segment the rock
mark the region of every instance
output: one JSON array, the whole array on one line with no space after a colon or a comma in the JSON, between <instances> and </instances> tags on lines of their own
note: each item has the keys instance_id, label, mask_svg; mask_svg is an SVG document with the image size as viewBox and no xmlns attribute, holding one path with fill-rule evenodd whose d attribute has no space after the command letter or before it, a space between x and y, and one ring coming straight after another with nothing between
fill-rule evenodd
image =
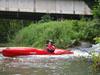
<instances>
[{"instance_id":1,"label":"rock","mask_svg":"<svg viewBox=\"0 0 100 75\"><path fill-rule=\"evenodd\" d=\"M87 48L92 47L92 44L89 42L81 41L80 43L80 47L83 48Z\"/></svg>"}]
</instances>

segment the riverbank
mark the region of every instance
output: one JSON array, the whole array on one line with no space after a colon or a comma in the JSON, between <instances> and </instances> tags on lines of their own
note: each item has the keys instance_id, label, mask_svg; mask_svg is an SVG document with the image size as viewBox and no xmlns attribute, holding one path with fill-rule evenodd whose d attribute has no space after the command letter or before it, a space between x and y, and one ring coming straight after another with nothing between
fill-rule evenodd
<instances>
[{"instance_id":1,"label":"riverbank","mask_svg":"<svg viewBox=\"0 0 100 75\"><path fill-rule=\"evenodd\" d=\"M85 41L94 42L93 38L95 38L95 36L98 36L100 31L99 27L97 30L97 26L98 27L95 21L93 20L88 21L84 20L64 20L62 21L53 21L42 23L35 23L35 24L33 23L28 26L24 28L18 32L16 34L11 41L12 45L19 46L28 46L40 48L43 48L45 43L46 43L46 40L51 39L54 41L57 46L57 47L66 49L67 48L71 46L75 45L75 46L79 44L80 41Z\"/></svg>"}]
</instances>

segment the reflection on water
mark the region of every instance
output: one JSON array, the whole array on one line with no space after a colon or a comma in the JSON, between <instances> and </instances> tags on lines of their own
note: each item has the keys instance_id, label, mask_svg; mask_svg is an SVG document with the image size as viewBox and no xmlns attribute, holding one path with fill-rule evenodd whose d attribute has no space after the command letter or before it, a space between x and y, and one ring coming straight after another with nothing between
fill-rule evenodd
<instances>
[{"instance_id":1,"label":"reflection on water","mask_svg":"<svg viewBox=\"0 0 100 75\"><path fill-rule=\"evenodd\" d=\"M59 58L61 59L51 58L44 58L46 57L42 58L28 57L18 57L16 58L4 58L0 59L0 75L93 75L87 63L80 61L82 60L76 59L77 60L73 59L63 59Z\"/></svg>"}]
</instances>

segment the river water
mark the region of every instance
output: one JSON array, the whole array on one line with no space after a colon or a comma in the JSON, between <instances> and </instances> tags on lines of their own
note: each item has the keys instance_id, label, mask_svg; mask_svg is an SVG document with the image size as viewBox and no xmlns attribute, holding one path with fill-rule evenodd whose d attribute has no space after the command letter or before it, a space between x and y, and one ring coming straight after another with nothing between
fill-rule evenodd
<instances>
[{"instance_id":1,"label":"river water","mask_svg":"<svg viewBox=\"0 0 100 75\"><path fill-rule=\"evenodd\" d=\"M69 55L65 55L67 56L63 56L67 58L60 58L60 56L58 57L54 57L56 56L52 57L42 56L43 57L39 56L28 56L22 57L12 58L8 58L1 56L0 57L0 75L100 75L100 73L94 74L91 69L90 66L90 64L84 61L83 60L82 58L72 57L66 57Z\"/></svg>"},{"instance_id":2,"label":"river water","mask_svg":"<svg viewBox=\"0 0 100 75\"><path fill-rule=\"evenodd\" d=\"M39 55L35 56L37 55L29 56L22 56L14 58L10 58L4 57L1 55L0 56L0 75L100 75L100 71L98 72L94 72L91 66L91 61L89 61L89 52L91 50L82 48L80 49L76 49L76 51L74 47L74 54L70 55L56 55L52 56L48 55L50 56L46 55ZM97 46L92 47L92 50L98 50L99 52L100 48L100 45L95 45ZM86 60L87 58L88 60Z\"/></svg>"}]
</instances>

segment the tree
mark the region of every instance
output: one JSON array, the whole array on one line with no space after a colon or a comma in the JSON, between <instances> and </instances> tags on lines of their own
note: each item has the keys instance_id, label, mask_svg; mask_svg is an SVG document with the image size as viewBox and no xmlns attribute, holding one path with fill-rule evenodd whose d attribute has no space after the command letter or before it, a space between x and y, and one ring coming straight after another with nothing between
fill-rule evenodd
<instances>
[{"instance_id":1,"label":"tree","mask_svg":"<svg viewBox=\"0 0 100 75\"><path fill-rule=\"evenodd\" d=\"M100 18L100 0L95 0L95 4L93 10L94 17L99 18Z\"/></svg>"},{"instance_id":2,"label":"tree","mask_svg":"<svg viewBox=\"0 0 100 75\"><path fill-rule=\"evenodd\" d=\"M0 43L4 43L9 41L9 39L11 39L15 34L17 32L24 27L28 26L29 24L30 26L31 21L26 20L28 21L24 20L20 20L6 19L0 19Z\"/></svg>"}]
</instances>

